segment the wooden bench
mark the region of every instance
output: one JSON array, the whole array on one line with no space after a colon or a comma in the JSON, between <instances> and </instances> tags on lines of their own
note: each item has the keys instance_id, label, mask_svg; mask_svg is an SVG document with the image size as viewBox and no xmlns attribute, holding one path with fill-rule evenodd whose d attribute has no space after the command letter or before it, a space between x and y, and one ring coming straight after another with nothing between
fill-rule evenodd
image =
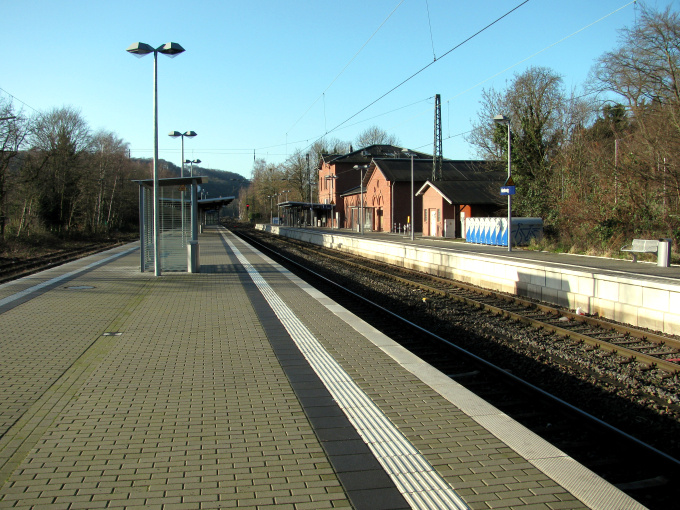
<instances>
[{"instance_id":1,"label":"wooden bench","mask_svg":"<svg viewBox=\"0 0 680 510\"><path fill-rule=\"evenodd\" d=\"M620 251L626 252L630 252L633 256L633 263L637 262L637 254L642 253L655 253L658 257L659 240L650 240L634 239L631 245L627 245L622 247Z\"/></svg>"}]
</instances>

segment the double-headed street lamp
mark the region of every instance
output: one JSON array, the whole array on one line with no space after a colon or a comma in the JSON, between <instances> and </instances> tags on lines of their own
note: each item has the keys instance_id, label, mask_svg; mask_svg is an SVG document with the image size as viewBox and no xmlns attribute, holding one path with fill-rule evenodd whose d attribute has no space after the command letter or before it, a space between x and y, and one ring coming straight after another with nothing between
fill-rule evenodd
<instances>
[{"instance_id":1,"label":"double-headed street lamp","mask_svg":"<svg viewBox=\"0 0 680 510\"><path fill-rule=\"evenodd\" d=\"M270 224L273 224L273 199L279 195L277 194L273 194L275 195L271 195L267 197L270 198Z\"/></svg>"},{"instance_id":2,"label":"double-headed street lamp","mask_svg":"<svg viewBox=\"0 0 680 510\"><path fill-rule=\"evenodd\" d=\"M181 137L181 162L182 160L181 169L181 177L184 177L184 166L185 162L184 155L184 137L188 137L192 138L198 135L193 131L186 131L185 133L181 133L177 131L172 131L167 135L174 138Z\"/></svg>"},{"instance_id":3,"label":"double-headed street lamp","mask_svg":"<svg viewBox=\"0 0 680 510\"><path fill-rule=\"evenodd\" d=\"M197 164L201 163L201 160L200 159L197 159L193 160L184 160L184 163L186 163L190 164L190 176L193 177L193 164Z\"/></svg>"},{"instance_id":4,"label":"double-headed street lamp","mask_svg":"<svg viewBox=\"0 0 680 510\"><path fill-rule=\"evenodd\" d=\"M186 131L185 133L181 133L177 131L172 131L167 135L174 138L181 137L181 166L180 177L184 178L184 166L185 162L184 155L184 137L188 137L192 138L198 135L193 131ZM185 203L184 192L183 190L181 193L181 199L180 206L181 210L182 236L182 246L184 246L184 207ZM191 213L193 216L193 207ZM191 175L193 178L193 170Z\"/></svg>"},{"instance_id":5,"label":"double-headed street lamp","mask_svg":"<svg viewBox=\"0 0 680 510\"><path fill-rule=\"evenodd\" d=\"M511 134L510 119L504 115L500 114L493 117L494 123L507 126L508 134L508 179L506 182L506 186L511 186ZM507 224L507 233L508 251L512 251L512 242L511 238L512 228L511 230L512 222L512 215L511 211L512 201L512 195L508 192L507 199L508 203L507 205L508 209Z\"/></svg>"},{"instance_id":6,"label":"double-headed street lamp","mask_svg":"<svg viewBox=\"0 0 680 510\"><path fill-rule=\"evenodd\" d=\"M154 203L154 230L153 237L155 276L161 276L160 250L159 240L160 228L159 192L158 171L158 114L157 91L157 54L161 53L173 58L177 55L185 51L183 47L177 43L169 42L157 48L154 48L146 43L136 42L131 45L126 51L140 58L152 52L154 57L153 76L153 102L154 136L153 177L154 185L153 199Z\"/></svg>"}]
</instances>

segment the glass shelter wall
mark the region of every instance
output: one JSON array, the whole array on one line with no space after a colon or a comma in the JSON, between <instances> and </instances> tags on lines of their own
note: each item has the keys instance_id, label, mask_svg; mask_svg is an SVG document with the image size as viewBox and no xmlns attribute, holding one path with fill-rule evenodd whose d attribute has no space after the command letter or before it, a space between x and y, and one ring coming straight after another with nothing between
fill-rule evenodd
<instances>
[{"instance_id":1,"label":"glass shelter wall","mask_svg":"<svg viewBox=\"0 0 680 510\"><path fill-rule=\"evenodd\" d=\"M161 271L188 271L187 246L193 239L191 210L197 205L192 202L192 187L196 187L201 178L177 178L173 179L162 179L159 188L159 250L161 261ZM153 270L154 266L153 225L153 187L148 185L150 181L138 181L141 189L140 196L140 239L142 244L141 257L141 271Z\"/></svg>"}]
</instances>

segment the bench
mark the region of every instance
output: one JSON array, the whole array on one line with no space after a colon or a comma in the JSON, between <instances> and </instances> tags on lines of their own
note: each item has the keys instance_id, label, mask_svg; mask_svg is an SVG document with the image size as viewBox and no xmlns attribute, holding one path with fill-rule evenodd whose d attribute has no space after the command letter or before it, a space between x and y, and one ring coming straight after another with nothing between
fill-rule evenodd
<instances>
[{"instance_id":1,"label":"bench","mask_svg":"<svg viewBox=\"0 0 680 510\"><path fill-rule=\"evenodd\" d=\"M633 263L637 262L637 254L642 253L655 253L658 257L659 241L657 240L650 240L634 239L631 245L623 246L620 251L626 252L630 252L633 256Z\"/></svg>"}]
</instances>

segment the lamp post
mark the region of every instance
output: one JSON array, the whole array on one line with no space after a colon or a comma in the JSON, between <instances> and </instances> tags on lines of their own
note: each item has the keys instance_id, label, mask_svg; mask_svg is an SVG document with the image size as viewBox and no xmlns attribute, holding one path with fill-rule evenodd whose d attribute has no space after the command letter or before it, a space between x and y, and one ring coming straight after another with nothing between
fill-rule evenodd
<instances>
[{"instance_id":1,"label":"lamp post","mask_svg":"<svg viewBox=\"0 0 680 510\"><path fill-rule=\"evenodd\" d=\"M193 160L184 160L184 163L189 163L190 165L190 176L193 177L193 164L197 164L201 163L201 160L200 159L197 159Z\"/></svg>"},{"instance_id":2,"label":"lamp post","mask_svg":"<svg viewBox=\"0 0 680 510\"><path fill-rule=\"evenodd\" d=\"M334 227L334 208L335 204L334 197L335 199L334 192L334 181L337 177L337 175L329 175L324 178L331 181L331 195L330 193L331 201L331 229L335 228Z\"/></svg>"},{"instance_id":3,"label":"lamp post","mask_svg":"<svg viewBox=\"0 0 680 510\"><path fill-rule=\"evenodd\" d=\"M272 203L273 195L271 195L267 197L270 198L270 226L273 222L273 214L272 207L273 207Z\"/></svg>"},{"instance_id":4,"label":"lamp post","mask_svg":"<svg viewBox=\"0 0 680 510\"><path fill-rule=\"evenodd\" d=\"M508 134L508 181L506 181L506 185L510 186L511 178L511 132L510 119L504 115L500 114L493 117L494 123L507 126ZM507 230L508 248L508 252L512 251L512 243L511 238L512 228L511 230L512 222L512 215L511 211L512 201L512 195L508 194L507 198L508 204Z\"/></svg>"},{"instance_id":5,"label":"lamp post","mask_svg":"<svg viewBox=\"0 0 680 510\"><path fill-rule=\"evenodd\" d=\"M193 131L186 131L185 133L181 133L177 131L172 131L167 135L174 138L181 137L181 162L182 160L181 168L181 172L180 176L184 178L184 173L183 175L185 161L184 156L184 137L193 137L197 136L197 133Z\"/></svg>"},{"instance_id":6,"label":"lamp post","mask_svg":"<svg viewBox=\"0 0 680 510\"><path fill-rule=\"evenodd\" d=\"M312 183L310 167L309 162L309 153L306 154L307 177L309 184L309 221L310 227L312 224L313 215L312 196Z\"/></svg>"},{"instance_id":7,"label":"lamp post","mask_svg":"<svg viewBox=\"0 0 680 510\"><path fill-rule=\"evenodd\" d=\"M185 133L181 133L177 131L172 131L167 135L174 138L181 137L181 166L180 177L184 178L184 166L185 162L184 155L184 137L194 137L198 134L193 131L186 131ZM186 245L185 244L184 237L185 228L184 223L184 214L185 196L185 192L181 190L181 199L180 204L181 216L181 220L182 246ZM193 206L191 210L193 212ZM190 195L190 197L194 195ZM193 171L192 174L193 177Z\"/></svg>"},{"instance_id":8,"label":"lamp post","mask_svg":"<svg viewBox=\"0 0 680 510\"><path fill-rule=\"evenodd\" d=\"M405 155L410 156L411 160L411 205L410 228L410 238L412 242L414 239L414 153L406 149L401 150Z\"/></svg>"},{"instance_id":9,"label":"lamp post","mask_svg":"<svg viewBox=\"0 0 680 510\"><path fill-rule=\"evenodd\" d=\"M363 204L364 200L363 193L363 171L368 168L368 165L356 165L352 168L361 170L360 175L360 209L359 222L360 228L359 230L362 235L364 232L364 217Z\"/></svg>"},{"instance_id":10,"label":"lamp post","mask_svg":"<svg viewBox=\"0 0 680 510\"><path fill-rule=\"evenodd\" d=\"M160 227L159 193L158 172L158 114L157 91L157 54L161 53L173 58L177 55L185 51L183 47L177 43L169 42L157 48L154 48L146 43L136 42L125 50L140 58L152 52L154 57L153 74L153 107L154 129L154 146L153 169L154 192L153 194L154 208L154 231L153 236L155 276L161 276L160 249L159 241Z\"/></svg>"}]
</instances>

